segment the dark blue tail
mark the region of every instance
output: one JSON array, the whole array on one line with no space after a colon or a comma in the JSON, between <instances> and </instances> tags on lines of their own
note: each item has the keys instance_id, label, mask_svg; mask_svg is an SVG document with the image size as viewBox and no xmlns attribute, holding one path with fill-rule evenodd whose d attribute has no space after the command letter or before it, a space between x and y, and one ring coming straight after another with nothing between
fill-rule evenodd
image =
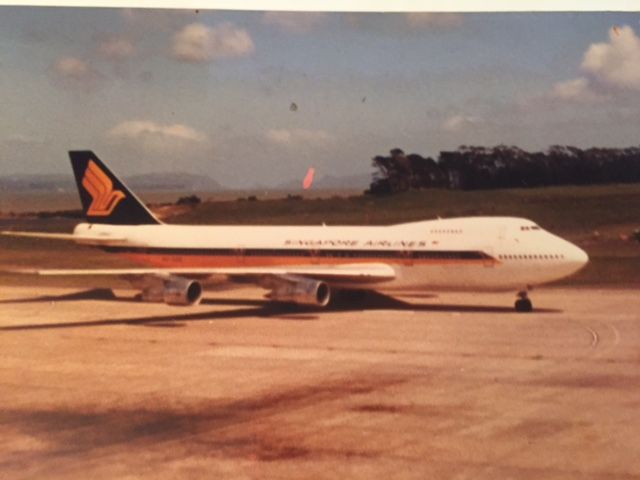
<instances>
[{"instance_id":1,"label":"dark blue tail","mask_svg":"<svg viewBox=\"0 0 640 480\"><path fill-rule=\"evenodd\" d=\"M70 151L69 154L81 200L84 214L88 222L93 223L120 225L145 225L161 223L149 210L109 169L92 151Z\"/></svg>"}]
</instances>

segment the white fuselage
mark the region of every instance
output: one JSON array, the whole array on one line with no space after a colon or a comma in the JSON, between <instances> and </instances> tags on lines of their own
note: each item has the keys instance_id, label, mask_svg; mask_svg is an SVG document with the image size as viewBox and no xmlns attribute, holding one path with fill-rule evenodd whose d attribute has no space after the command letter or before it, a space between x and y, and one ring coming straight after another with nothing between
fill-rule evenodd
<instances>
[{"instance_id":1,"label":"white fuselage","mask_svg":"<svg viewBox=\"0 0 640 480\"><path fill-rule=\"evenodd\" d=\"M389 291L422 289L434 291L451 290L468 290L475 291L519 289L556 280L573 274L588 262L587 254L575 245L542 229L529 220L509 217L469 217L424 221L388 226L196 226L162 225L123 226L92 224L79 224L73 233L77 235L98 235L104 239L115 238L105 250L123 255L140 264L169 268L208 267L242 267L310 265L323 266L371 263L385 263L394 269L397 278L374 286L374 290Z\"/></svg>"}]
</instances>

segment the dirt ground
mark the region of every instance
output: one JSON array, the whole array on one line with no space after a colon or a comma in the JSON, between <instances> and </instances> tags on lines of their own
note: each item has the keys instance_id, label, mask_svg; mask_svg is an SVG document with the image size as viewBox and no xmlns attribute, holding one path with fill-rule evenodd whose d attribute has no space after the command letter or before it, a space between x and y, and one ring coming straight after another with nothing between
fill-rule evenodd
<instances>
[{"instance_id":1,"label":"dirt ground","mask_svg":"<svg viewBox=\"0 0 640 480\"><path fill-rule=\"evenodd\" d=\"M117 291L114 299L106 292L48 288L1 287L0 294L0 478L97 479L299 478L604 479L640 478L640 295L634 290L542 289L531 295L538 310L530 314L514 314L511 294L454 294L403 298L407 303L373 299L365 312L360 305L319 312L277 308L263 302L257 289L212 294L198 307L174 307L134 302L129 291Z\"/></svg>"}]
</instances>

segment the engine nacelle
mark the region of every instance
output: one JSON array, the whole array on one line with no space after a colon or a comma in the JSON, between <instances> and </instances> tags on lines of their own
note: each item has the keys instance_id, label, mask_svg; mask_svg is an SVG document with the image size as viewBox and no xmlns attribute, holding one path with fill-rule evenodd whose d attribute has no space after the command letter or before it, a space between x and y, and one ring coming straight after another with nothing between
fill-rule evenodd
<instances>
[{"instance_id":1,"label":"engine nacelle","mask_svg":"<svg viewBox=\"0 0 640 480\"><path fill-rule=\"evenodd\" d=\"M171 280L165 283L163 295L163 301L169 305L189 306L198 304L201 300L203 291L201 284L197 281L191 280Z\"/></svg>"},{"instance_id":2,"label":"engine nacelle","mask_svg":"<svg viewBox=\"0 0 640 480\"><path fill-rule=\"evenodd\" d=\"M300 278L288 279L275 285L268 296L272 300L280 302L289 302L304 305L325 307L329 302L331 295L330 287L325 282Z\"/></svg>"},{"instance_id":3,"label":"engine nacelle","mask_svg":"<svg viewBox=\"0 0 640 480\"><path fill-rule=\"evenodd\" d=\"M141 293L141 300L148 302L163 302L169 305L182 306L189 306L198 304L202 297L203 290L201 284L197 281L185 279L179 279L173 278L164 282L163 286L149 286L143 289Z\"/></svg>"}]
</instances>

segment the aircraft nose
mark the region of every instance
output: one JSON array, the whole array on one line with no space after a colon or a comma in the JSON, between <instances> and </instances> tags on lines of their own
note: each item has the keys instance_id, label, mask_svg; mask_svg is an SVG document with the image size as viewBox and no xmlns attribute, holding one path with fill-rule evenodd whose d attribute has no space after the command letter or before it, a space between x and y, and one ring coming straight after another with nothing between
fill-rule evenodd
<instances>
[{"instance_id":1,"label":"aircraft nose","mask_svg":"<svg viewBox=\"0 0 640 480\"><path fill-rule=\"evenodd\" d=\"M565 255L565 259L576 267L576 271L586 265L589 260L588 254L584 250L573 244L568 244L570 245Z\"/></svg>"}]
</instances>

